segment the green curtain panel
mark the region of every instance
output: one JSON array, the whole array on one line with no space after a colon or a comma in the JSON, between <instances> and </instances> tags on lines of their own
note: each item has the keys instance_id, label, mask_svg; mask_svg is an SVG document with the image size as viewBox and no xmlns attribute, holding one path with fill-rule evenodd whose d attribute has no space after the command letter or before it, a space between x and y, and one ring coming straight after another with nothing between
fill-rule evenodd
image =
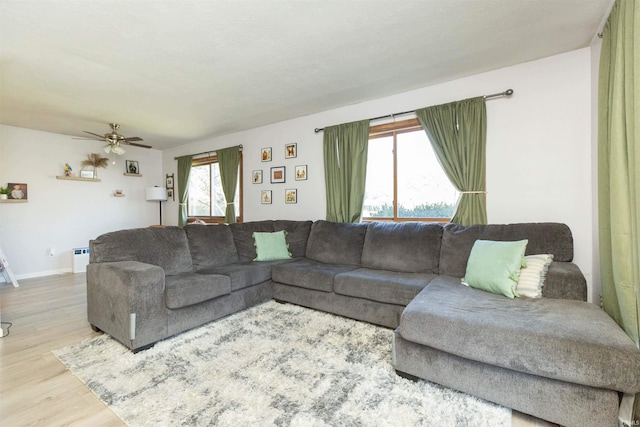
<instances>
[{"instance_id":1,"label":"green curtain panel","mask_svg":"<svg viewBox=\"0 0 640 427\"><path fill-rule=\"evenodd\" d=\"M464 225L487 224L486 201L486 130L487 124L485 98L480 97L425 108L416 110L417 116L431 143L435 153L446 174L452 183L461 194L452 222Z\"/></svg>"},{"instance_id":2,"label":"green curtain panel","mask_svg":"<svg viewBox=\"0 0 640 427\"><path fill-rule=\"evenodd\" d=\"M364 120L324 128L324 161L326 192L326 221L341 222L359 222L361 218L365 189L369 131L369 120Z\"/></svg>"},{"instance_id":3,"label":"green curtain panel","mask_svg":"<svg viewBox=\"0 0 640 427\"><path fill-rule=\"evenodd\" d=\"M598 116L598 196L600 271L603 308L625 331L640 349L640 143L640 86L638 78L640 71L640 8L635 0L617 0L603 30L599 73ZM640 394L636 394L632 420L640 420Z\"/></svg>"},{"instance_id":4,"label":"green curtain panel","mask_svg":"<svg viewBox=\"0 0 640 427\"><path fill-rule=\"evenodd\" d=\"M179 157L177 160L177 174L179 211L178 214L178 224L180 228L187 224L187 204L188 196L189 180L192 163L192 155Z\"/></svg>"},{"instance_id":5,"label":"green curtain panel","mask_svg":"<svg viewBox=\"0 0 640 427\"><path fill-rule=\"evenodd\" d=\"M603 32L599 77L598 122L598 190L600 261L603 307L636 343L640 347L640 198L640 85L638 81L640 70L640 10L635 1L616 1Z\"/></svg>"},{"instance_id":6,"label":"green curtain panel","mask_svg":"<svg viewBox=\"0 0 640 427\"><path fill-rule=\"evenodd\" d=\"M239 158L240 154L239 147L235 146L216 151L220 170L221 182L226 202L225 219L225 224L236 223L236 216L234 202L236 192L238 177Z\"/></svg>"}]
</instances>

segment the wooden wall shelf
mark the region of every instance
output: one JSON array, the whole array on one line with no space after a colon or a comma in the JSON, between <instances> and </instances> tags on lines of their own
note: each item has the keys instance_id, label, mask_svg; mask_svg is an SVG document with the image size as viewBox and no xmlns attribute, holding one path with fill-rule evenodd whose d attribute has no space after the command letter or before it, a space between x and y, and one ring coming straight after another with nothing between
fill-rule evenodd
<instances>
[{"instance_id":1,"label":"wooden wall shelf","mask_svg":"<svg viewBox=\"0 0 640 427\"><path fill-rule=\"evenodd\" d=\"M57 179L66 180L85 181L95 182L99 182L102 181L98 178L84 178L78 177L60 176L56 176Z\"/></svg>"},{"instance_id":2,"label":"wooden wall shelf","mask_svg":"<svg viewBox=\"0 0 640 427\"><path fill-rule=\"evenodd\" d=\"M0 203L26 203L29 201L26 199L0 199Z\"/></svg>"},{"instance_id":3,"label":"wooden wall shelf","mask_svg":"<svg viewBox=\"0 0 640 427\"><path fill-rule=\"evenodd\" d=\"M124 173L122 174L125 176L141 177L144 175L140 174L126 173Z\"/></svg>"}]
</instances>

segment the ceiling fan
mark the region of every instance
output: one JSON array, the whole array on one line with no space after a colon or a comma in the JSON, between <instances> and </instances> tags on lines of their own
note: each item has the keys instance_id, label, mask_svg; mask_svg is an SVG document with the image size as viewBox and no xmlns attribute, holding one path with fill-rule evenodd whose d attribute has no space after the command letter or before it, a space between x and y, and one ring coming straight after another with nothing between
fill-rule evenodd
<instances>
[{"instance_id":1,"label":"ceiling fan","mask_svg":"<svg viewBox=\"0 0 640 427\"><path fill-rule=\"evenodd\" d=\"M82 131L84 132L95 137L96 138L81 138L84 139L88 139L106 141L108 145L105 145L104 150L107 153L112 152L116 154L121 155L125 153L125 151L120 144L125 144L145 148L152 148L151 146L137 143L133 141L143 141L143 139L138 137L126 137L118 133L117 131L121 125L114 123L109 123L113 132L102 135L87 131Z\"/></svg>"}]
</instances>

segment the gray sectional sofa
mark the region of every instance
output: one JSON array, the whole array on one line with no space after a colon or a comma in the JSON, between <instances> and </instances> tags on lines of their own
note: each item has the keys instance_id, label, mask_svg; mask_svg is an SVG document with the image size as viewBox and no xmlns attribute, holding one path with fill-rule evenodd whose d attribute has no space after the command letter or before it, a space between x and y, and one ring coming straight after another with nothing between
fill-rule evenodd
<instances>
[{"instance_id":1,"label":"gray sectional sofa","mask_svg":"<svg viewBox=\"0 0 640 427\"><path fill-rule=\"evenodd\" d=\"M320 221L262 221L227 225L171 227L124 230L105 234L90 242L91 257L87 272L88 320L94 329L104 331L135 352L155 342L270 299L288 302L377 324L394 329L393 364L399 375L426 379L562 425L599 426L616 424L620 397L640 392L640 350L602 310L586 302L586 280L573 261L573 240L569 228L564 224L544 223L470 226L430 223L395 223L343 224ZM509 298L461 285L472 246L477 239L513 241L528 238L527 254L553 253L554 261L547 272L542 299ZM253 232L273 232L285 230L291 258L257 262Z\"/></svg>"}]
</instances>

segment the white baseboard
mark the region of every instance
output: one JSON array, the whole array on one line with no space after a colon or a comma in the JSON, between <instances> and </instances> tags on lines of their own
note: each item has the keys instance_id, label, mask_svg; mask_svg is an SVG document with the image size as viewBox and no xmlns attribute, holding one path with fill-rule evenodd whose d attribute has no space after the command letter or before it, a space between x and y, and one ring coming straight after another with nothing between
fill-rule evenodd
<instances>
[{"instance_id":1,"label":"white baseboard","mask_svg":"<svg viewBox=\"0 0 640 427\"><path fill-rule=\"evenodd\" d=\"M54 270L49 270L37 272L23 274L15 276L18 281L20 280L40 277L63 274L72 273L72 267L60 269ZM6 283L6 281L0 274L0 283Z\"/></svg>"}]
</instances>

